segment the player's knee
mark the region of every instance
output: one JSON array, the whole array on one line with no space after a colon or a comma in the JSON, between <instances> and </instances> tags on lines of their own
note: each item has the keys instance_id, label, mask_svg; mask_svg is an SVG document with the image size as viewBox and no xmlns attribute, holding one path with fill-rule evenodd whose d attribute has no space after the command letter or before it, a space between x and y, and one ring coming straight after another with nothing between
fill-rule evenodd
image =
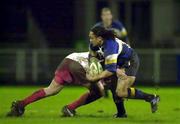
<instances>
[{"instance_id":1,"label":"player's knee","mask_svg":"<svg viewBox=\"0 0 180 124\"><path fill-rule=\"evenodd\" d=\"M97 95L100 97L104 96L105 94L104 89L99 89L97 90L96 91Z\"/></svg>"},{"instance_id":2,"label":"player's knee","mask_svg":"<svg viewBox=\"0 0 180 124\"><path fill-rule=\"evenodd\" d=\"M128 94L126 94L128 93L120 89L117 89L116 92L117 96L120 97L127 97Z\"/></svg>"},{"instance_id":3,"label":"player's knee","mask_svg":"<svg viewBox=\"0 0 180 124\"><path fill-rule=\"evenodd\" d=\"M46 91L47 96L54 95L56 95L63 87L63 85L60 85L54 80L53 79L51 83L48 87L44 88L45 93Z\"/></svg>"},{"instance_id":4,"label":"player's knee","mask_svg":"<svg viewBox=\"0 0 180 124\"><path fill-rule=\"evenodd\" d=\"M100 97L105 96L105 91L104 87L98 87L99 95L102 96Z\"/></svg>"},{"instance_id":5,"label":"player's knee","mask_svg":"<svg viewBox=\"0 0 180 124\"><path fill-rule=\"evenodd\" d=\"M122 97L123 93L119 90L121 89L116 89L116 92L117 96Z\"/></svg>"},{"instance_id":6,"label":"player's knee","mask_svg":"<svg viewBox=\"0 0 180 124\"><path fill-rule=\"evenodd\" d=\"M56 88L53 88L49 86L50 87L44 88L44 90L47 96L54 95L55 95L60 91Z\"/></svg>"}]
</instances>

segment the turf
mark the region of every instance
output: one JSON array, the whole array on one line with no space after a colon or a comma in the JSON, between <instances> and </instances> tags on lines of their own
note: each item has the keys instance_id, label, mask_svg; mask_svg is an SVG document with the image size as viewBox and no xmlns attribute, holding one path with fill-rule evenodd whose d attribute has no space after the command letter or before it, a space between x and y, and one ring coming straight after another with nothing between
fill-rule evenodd
<instances>
[{"instance_id":1,"label":"turf","mask_svg":"<svg viewBox=\"0 0 180 124\"><path fill-rule=\"evenodd\" d=\"M0 123L3 124L52 124L81 124L79 123L88 124L114 124L119 123L124 124L143 124L141 123L152 124L156 123L159 124L170 124L174 123L179 124L180 122L180 88L160 88L157 90L154 88L147 88L141 87L139 88L147 92L158 93L161 97L161 101L159 105L159 109L157 113L153 114L151 113L149 104L143 101L135 100L129 100L125 101L127 112L129 117L125 119L117 119L112 117L116 110L111 98L107 99L103 98L91 104L82 107L77 110L78 116L71 118L60 117L61 113L60 111L63 106L79 97L83 93L87 91L86 89L78 87L72 87L64 88L58 95L51 97L47 98L27 106L26 111L23 117L17 118L10 118L4 117L9 110L10 105L13 100L20 99L32 93L33 91L38 89L40 87L17 87L0 87Z\"/></svg>"}]
</instances>

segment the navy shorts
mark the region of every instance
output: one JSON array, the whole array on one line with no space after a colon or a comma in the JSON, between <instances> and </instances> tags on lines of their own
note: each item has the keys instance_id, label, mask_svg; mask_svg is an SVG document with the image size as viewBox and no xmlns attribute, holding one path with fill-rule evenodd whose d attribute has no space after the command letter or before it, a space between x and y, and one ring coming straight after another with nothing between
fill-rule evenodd
<instances>
[{"instance_id":1,"label":"navy shorts","mask_svg":"<svg viewBox=\"0 0 180 124\"><path fill-rule=\"evenodd\" d=\"M123 59L125 60L121 59L121 63L123 63L117 68L125 68L125 71L126 75L131 76L136 76L137 73L139 68L140 62L139 63L139 58L136 52L133 50L131 56L129 60Z\"/></svg>"},{"instance_id":2,"label":"navy shorts","mask_svg":"<svg viewBox=\"0 0 180 124\"><path fill-rule=\"evenodd\" d=\"M139 58L137 53L133 50L133 52L129 62L129 66L126 68L125 69L126 75L131 76L136 76L137 73L139 68L140 63Z\"/></svg>"}]
</instances>

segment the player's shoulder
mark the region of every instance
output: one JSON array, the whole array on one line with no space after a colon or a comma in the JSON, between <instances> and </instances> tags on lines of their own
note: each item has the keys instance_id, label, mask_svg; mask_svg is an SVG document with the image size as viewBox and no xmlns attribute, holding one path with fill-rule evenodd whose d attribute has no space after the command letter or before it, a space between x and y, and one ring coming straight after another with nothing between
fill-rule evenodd
<instances>
[{"instance_id":1,"label":"player's shoulder","mask_svg":"<svg viewBox=\"0 0 180 124\"><path fill-rule=\"evenodd\" d=\"M123 23L119 20L113 20L113 22L111 23L117 24L121 24Z\"/></svg>"},{"instance_id":2,"label":"player's shoulder","mask_svg":"<svg viewBox=\"0 0 180 124\"><path fill-rule=\"evenodd\" d=\"M113 47L117 45L117 43L115 39L107 39L104 44L104 47L110 47L112 50L112 45Z\"/></svg>"},{"instance_id":3,"label":"player's shoulder","mask_svg":"<svg viewBox=\"0 0 180 124\"><path fill-rule=\"evenodd\" d=\"M125 45L129 47L130 49L131 47L131 46L125 42L118 38L115 38L115 40L118 44L120 46L121 45Z\"/></svg>"},{"instance_id":4,"label":"player's shoulder","mask_svg":"<svg viewBox=\"0 0 180 124\"><path fill-rule=\"evenodd\" d=\"M100 20L100 22L98 22L92 27L103 26L103 24Z\"/></svg>"},{"instance_id":5,"label":"player's shoulder","mask_svg":"<svg viewBox=\"0 0 180 124\"><path fill-rule=\"evenodd\" d=\"M113 20L112 25L117 26L122 28L123 27L124 27L121 21L117 20Z\"/></svg>"},{"instance_id":6,"label":"player's shoulder","mask_svg":"<svg viewBox=\"0 0 180 124\"><path fill-rule=\"evenodd\" d=\"M119 46L118 46L117 42L113 39L109 39L105 41L104 48L104 53L105 57L112 54L115 54L119 51L117 51Z\"/></svg>"}]
</instances>

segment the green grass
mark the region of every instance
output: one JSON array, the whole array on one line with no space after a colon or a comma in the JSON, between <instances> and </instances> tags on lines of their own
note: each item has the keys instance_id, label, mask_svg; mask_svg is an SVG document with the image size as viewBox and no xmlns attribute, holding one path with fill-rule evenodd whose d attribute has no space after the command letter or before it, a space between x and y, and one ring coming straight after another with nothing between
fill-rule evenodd
<instances>
[{"instance_id":1,"label":"green grass","mask_svg":"<svg viewBox=\"0 0 180 124\"><path fill-rule=\"evenodd\" d=\"M86 124L117 124L115 123L124 124L140 124L144 123L153 124L155 123L160 124L170 124L174 123L179 124L180 122L180 88L160 88L158 91L153 88L145 88L141 87L139 88L147 92L158 93L161 97L161 101L159 105L159 109L157 113L153 114L151 113L149 104L143 101L135 100L129 100L125 101L128 117L127 119L116 119L112 117L116 110L111 98L106 99L102 98L95 102L88 105L82 107L77 110L78 115L72 118L68 118L60 117L60 111L63 106L79 97L83 93L87 91L86 89L77 87L73 88L72 87L64 88L58 95L47 98L27 106L26 111L23 117L17 118L6 118L5 116L8 111L12 101L18 99L20 99L30 94L34 91L40 87L17 87L0 87L0 123L3 124L41 124L51 124L49 123L56 124L77 124L81 123Z\"/></svg>"}]
</instances>

